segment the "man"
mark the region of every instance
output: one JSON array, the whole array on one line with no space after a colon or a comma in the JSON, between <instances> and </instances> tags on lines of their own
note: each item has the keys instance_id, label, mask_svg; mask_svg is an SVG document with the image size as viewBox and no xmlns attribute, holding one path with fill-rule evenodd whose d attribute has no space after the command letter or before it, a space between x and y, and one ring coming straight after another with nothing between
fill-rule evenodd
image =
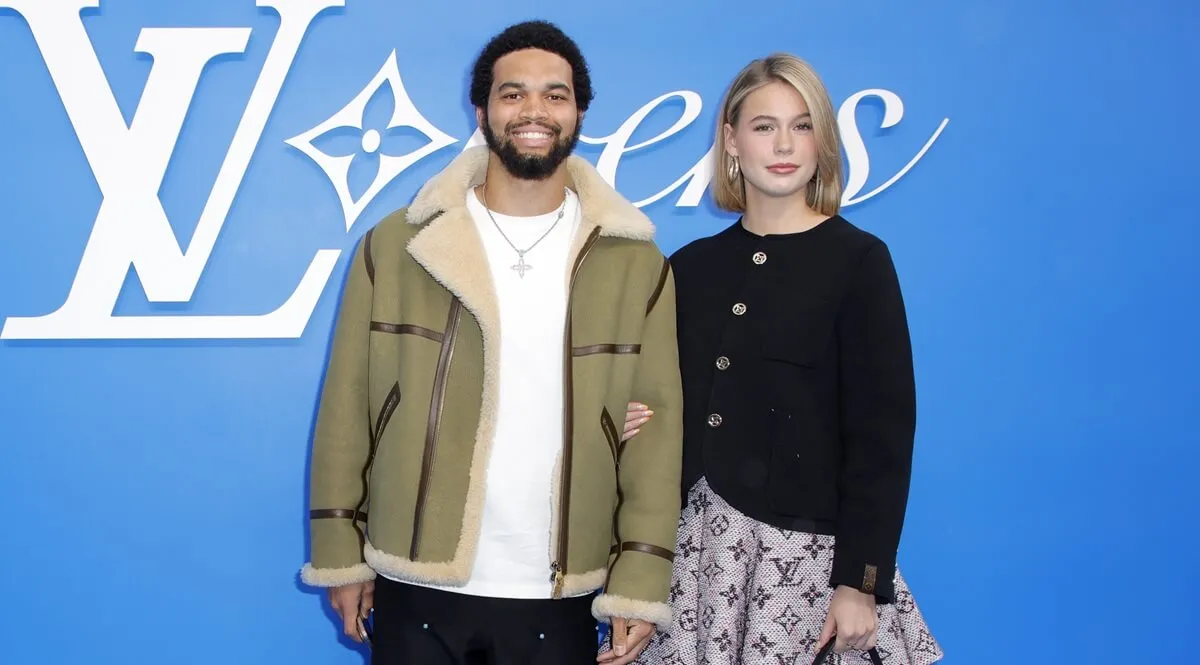
<instances>
[{"instance_id":1,"label":"man","mask_svg":"<svg viewBox=\"0 0 1200 665\"><path fill-rule=\"evenodd\" d=\"M530 22L509 27L483 49L474 68L470 94L487 147L469 148L423 188L410 206L381 221L357 246L339 312L314 438L311 487L312 560L301 572L305 583L326 588L350 638L364 639L362 619L372 612L374 664L523 663L628 663L638 656L654 630L672 619L667 600L679 510L681 451L681 391L675 335L674 287L669 266L654 244L651 221L610 187L586 161L572 155L592 93L587 66L575 43L550 23ZM641 429L636 443L623 443L616 426L633 394L656 406L656 418ZM612 623L615 648L597 657L597 618Z\"/></svg>"}]
</instances>

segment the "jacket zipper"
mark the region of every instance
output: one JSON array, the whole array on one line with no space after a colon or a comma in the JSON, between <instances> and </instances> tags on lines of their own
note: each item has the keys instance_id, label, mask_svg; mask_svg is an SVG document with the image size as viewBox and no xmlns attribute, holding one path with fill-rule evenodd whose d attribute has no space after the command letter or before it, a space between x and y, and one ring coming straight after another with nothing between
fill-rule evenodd
<instances>
[{"instance_id":1,"label":"jacket zipper","mask_svg":"<svg viewBox=\"0 0 1200 665\"><path fill-rule=\"evenodd\" d=\"M565 320L563 368L564 374L564 384L563 451L560 482L560 501L556 553L550 565L552 588L552 598L557 599L562 597L567 561L569 530L570 481L572 470L573 430L573 395L572 314L575 282L580 268L599 236L600 228L596 227L588 237L573 267L569 285Z\"/></svg>"},{"instance_id":2,"label":"jacket zipper","mask_svg":"<svg viewBox=\"0 0 1200 665\"><path fill-rule=\"evenodd\" d=\"M433 470L434 454L440 428L449 371L461 315L461 304L456 297L451 300L446 328L440 353L433 387L425 445L422 460L422 468L414 513L413 533L409 557L410 561L416 561L422 532L423 513Z\"/></svg>"}]
</instances>

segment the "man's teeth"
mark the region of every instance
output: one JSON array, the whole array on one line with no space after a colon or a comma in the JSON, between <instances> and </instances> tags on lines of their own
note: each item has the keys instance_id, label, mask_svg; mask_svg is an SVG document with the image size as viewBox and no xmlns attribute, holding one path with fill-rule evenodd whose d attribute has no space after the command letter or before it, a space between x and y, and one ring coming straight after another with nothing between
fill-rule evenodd
<instances>
[{"instance_id":1,"label":"man's teeth","mask_svg":"<svg viewBox=\"0 0 1200 665\"><path fill-rule=\"evenodd\" d=\"M550 137L550 133L540 132L519 132L515 134L517 137L527 139L544 139Z\"/></svg>"}]
</instances>

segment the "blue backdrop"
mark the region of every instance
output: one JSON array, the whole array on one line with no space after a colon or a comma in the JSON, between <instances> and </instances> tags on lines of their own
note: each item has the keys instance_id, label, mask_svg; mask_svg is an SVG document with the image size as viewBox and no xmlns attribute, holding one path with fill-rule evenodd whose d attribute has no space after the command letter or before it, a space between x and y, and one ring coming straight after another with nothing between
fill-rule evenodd
<instances>
[{"instance_id":1,"label":"blue backdrop","mask_svg":"<svg viewBox=\"0 0 1200 665\"><path fill-rule=\"evenodd\" d=\"M664 252L733 222L711 205L703 172L722 88L746 61L778 49L805 56L821 71L839 108L847 156L847 216L891 244L909 304L919 383L920 418L914 484L899 561L951 664L1187 662L1197 648L1196 481L1197 287L1194 117L1200 7L1193 2L1099 0L1075 7L1035 1L651 2L534 3L340 0L91 0L0 0L0 326L0 507L0 664L249 663L359 663L363 657L340 640L320 595L297 584L305 550L307 447L346 251L381 216L407 203L421 184L473 140L473 116L465 95L468 65L487 37L517 19L549 17L577 38L593 66L597 99L584 124L584 154L658 222Z\"/></svg>"}]
</instances>

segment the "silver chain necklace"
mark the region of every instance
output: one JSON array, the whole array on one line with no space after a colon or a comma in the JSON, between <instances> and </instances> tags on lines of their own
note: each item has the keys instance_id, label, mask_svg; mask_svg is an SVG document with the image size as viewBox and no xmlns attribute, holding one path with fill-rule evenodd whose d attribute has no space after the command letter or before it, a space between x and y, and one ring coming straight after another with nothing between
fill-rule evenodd
<instances>
[{"instance_id":1,"label":"silver chain necklace","mask_svg":"<svg viewBox=\"0 0 1200 665\"><path fill-rule=\"evenodd\" d=\"M531 245L523 250L518 248L508 237L494 218L486 200L486 184L480 188L485 210L496 228L504 239L518 255L518 262L509 268L518 272L519 277L523 279L525 273L534 267L524 261L524 255L545 239L563 217L565 212L565 207L567 200L566 192L564 188L564 200L554 221L544 234Z\"/></svg>"}]
</instances>

